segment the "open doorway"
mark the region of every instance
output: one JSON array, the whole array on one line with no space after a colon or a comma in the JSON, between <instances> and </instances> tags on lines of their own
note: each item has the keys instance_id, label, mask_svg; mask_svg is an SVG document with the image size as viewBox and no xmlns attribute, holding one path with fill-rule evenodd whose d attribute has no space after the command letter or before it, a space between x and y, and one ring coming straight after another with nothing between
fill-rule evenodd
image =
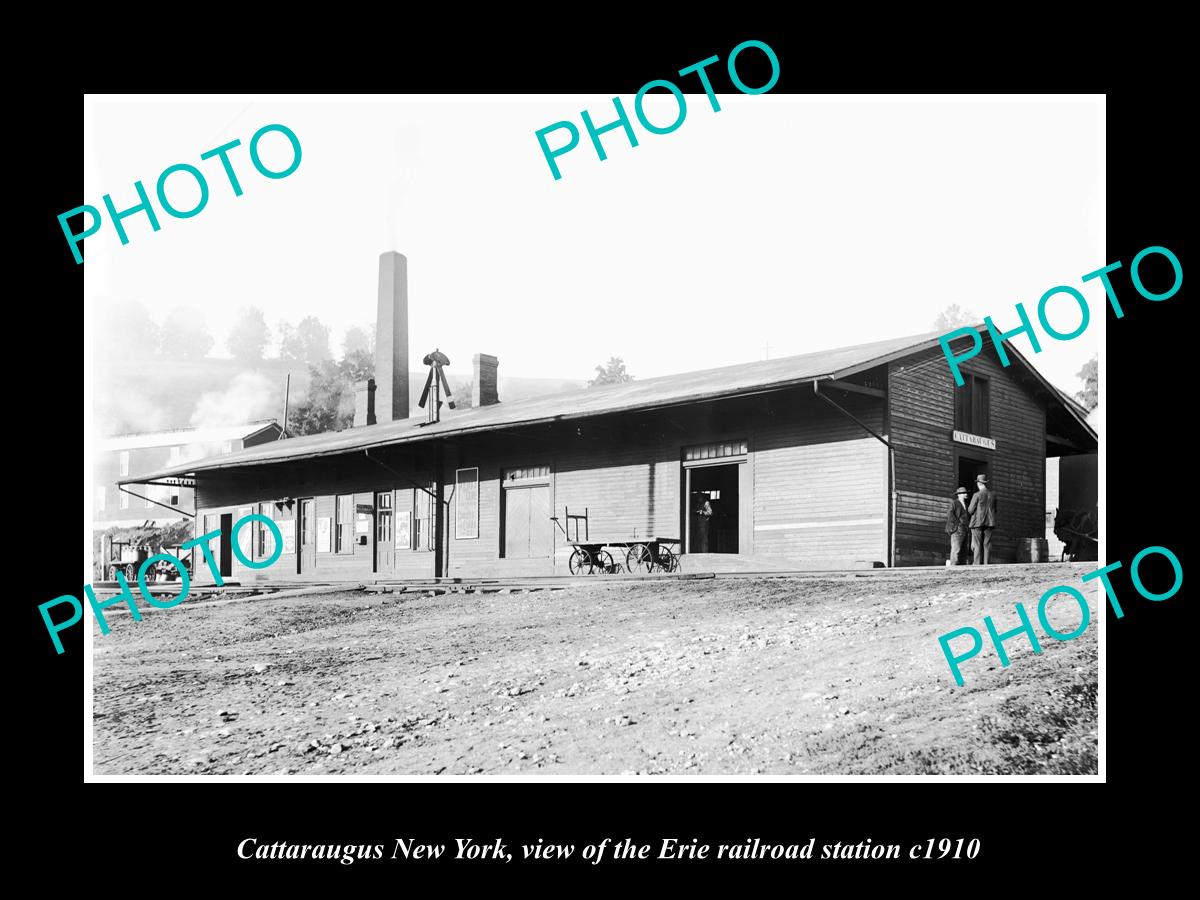
<instances>
[{"instance_id":1,"label":"open doorway","mask_svg":"<svg viewBox=\"0 0 1200 900\"><path fill-rule=\"evenodd\" d=\"M980 474L987 476L990 484L991 475L989 461L960 455L958 459L958 484L951 488L951 492L958 486L966 487L971 497L977 492L978 486L975 478Z\"/></svg>"},{"instance_id":2,"label":"open doorway","mask_svg":"<svg viewBox=\"0 0 1200 900\"><path fill-rule=\"evenodd\" d=\"M219 571L222 577L232 577L232 547L231 538L233 522L233 513L222 513L220 517L220 534L218 561Z\"/></svg>"},{"instance_id":3,"label":"open doorway","mask_svg":"<svg viewBox=\"0 0 1200 900\"><path fill-rule=\"evenodd\" d=\"M689 545L687 549L689 553L739 553L739 464L697 466L689 469L690 494L688 500L689 530ZM702 515L706 500L711 510L712 516Z\"/></svg>"}]
</instances>

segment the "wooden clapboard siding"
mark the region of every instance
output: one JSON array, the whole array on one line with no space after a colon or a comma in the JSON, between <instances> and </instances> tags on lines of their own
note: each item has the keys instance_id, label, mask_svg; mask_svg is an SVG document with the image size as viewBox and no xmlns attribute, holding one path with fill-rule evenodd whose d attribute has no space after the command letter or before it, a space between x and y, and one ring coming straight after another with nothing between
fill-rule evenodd
<instances>
[{"instance_id":1,"label":"wooden clapboard siding","mask_svg":"<svg viewBox=\"0 0 1200 900\"><path fill-rule=\"evenodd\" d=\"M565 570L571 547L549 517L588 511L591 542L621 541L658 536L683 537L684 447L745 439L749 448L739 471L741 553L808 565L873 565L888 560L890 507L888 450L857 422L820 400L809 385L649 411L621 413L453 437L440 446L441 463L430 443L372 449L370 457L388 462L385 470L362 453L198 475L197 512L219 514L280 497L314 497L317 519L334 516L334 496L354 493L356 502L374 503L373 492L393 490L397 532L414 507L427 508L428 497L413 488L441 483L447 508L438 540L449 576L542 574ZM990 435L998 442L995 452L953 443L955 384L940 351L922 351L880 367L869 380L887 387L888 399L826 387L827 395L872 429L888 437L894 448L896 564L944 562L949 545L943 527L946 504L957 485L956 451L988 460L999 501L999 524L994 538L995 560L1014 559L1018 540L1042 535L1045 485L1045 400L1020 376L983 353L963 366L990 379ZM511 558L504 554L504 471L546 465L551 473L537 517L548 530L549 546L544 556ZM314 571L303 576L350 581L392 577L429 577L435 572L435 552L398 548L392 570L373 573L375 529L366 545L353 544L350 553L318 552ZM479 469L478 537L458 537L454 529L455 470ZM253 572L234 560L234 578L296 578L294 551L268 570ZM278 519L295 519L295 503L275 511Z\"/></svg>"},{"instance_id":2,"label":"wooden clapboard siding","mask_svg":"<svg viewBox=\"0 0 1200 900\"><path fill-rule=\"evenodd\" d=\"M335 498L340 495L353 495L355 504L374 504L375 491L395 490L397 508L407 513L412 507L413 484L360 457L336 461L318 460L292 466L287 471L265 472L200 481L196 491L198 515L232 513L236 523L240 509L285 497L293 498L292 505L272 508L276 521L295 520L300 498L314 497L314 541L319 518L335 518ZM336 531L332 520L329 552L318 549L313 570L297 574L296 552L284 553L270 568L254 569L241 564L233 555L232 578L244 582L268 580L371 580L377 577L432 577L434 569L434 554L426 550L397 549L394 571L375 573L373 569L376 532L373 515L366 545L358 545L354 518L349 524L350 553L336 553ZM427 466L422 472L413 468L409 465L413 480L427 485L431 478Z\"/></svg>"},{"instance_id":3,"label":"wooden clapboard siding","mask_svg":"<svg viewBox=\"0 0 1200 900\"><path fill-rule=\"evenodd\" d=\"M798 560L834 560L849 565L887 561L887 449L852 420L815 397L800 395L784 406L768 426L755 430L752 447L754 484L753 515L753 545L755 555ZM883 402L874 398L836 393L836 402L878 432L883 430Z\"/></svg>"},{"instance_id":4,"label":"wooden clapboard siding","mask_svg":"<svg viewBox=\"0 0 1200 900\"><path fill-rule=\"evenodd\" d=\"M629 442L615 450L596 443L567 449L559 456L556 481L555 513L561 516L565 508L581 514L588 509L590 537L623 540L656 535L679 537L680 521L678 493L681 474L678 447L669 449L656 446L652 441Z\"/></svg>"},{"instance_id":5,"label":"wooden clapboard siding","mask_svg":"<svg viewBox=\"0 0 1200 900\"><path fill-rule=\"evenodd\" d=\"M993 560L1015 560L1019 540L1044 534L1045 462L1045 402L1014 376L1016 369L1001 367L993 352L984 352L961 367L990 380L990 435L997 443L994 451L953 442L955 385L946 358L939 349L914 355L889 365L890 435L895 451L897 503L896 541L898 565L944 562L948 555L948 539L944 531L945 507L957 486L957 453L990 461L991 484L998 497L998 523L993 536Z\"/></svg>"},{"instance_id":6,"label":"wooden clapboard siding","mask_svg":"<svg viewBox=\"0 0 1200 900\"><path fill-rule=\"evenodd\" d=\"M482 435L447 447L441 477L452 513L456 468L479 469L479 537L457 537L449 512L445 521L446 575L533 574L565 570L571 549L561 530L547 519L551 551L541 558L505 557L501 476L509 468L549 465L548 510L565 525L565 511L588 512L591 541L621 541L659 536L682 538L683 451L688 446L744 439L750 445L741 482L742 553L804 561L809 558L851 565L881 562L887 559L887 462L884 447L849 419L813 396L810 390L795 389L772 396L742 398L659 414L553 427L523 436ZM400 477L361 458L311 461L268 472L211 480L200 492L203 513L228 511L227 506L283 497L315 497L317 518L335 515L335 495L353 493L356 503L373 503L375 490L394 490L397 521L428 501L412 484L432 485L436 475L427 456L391 459ZM426 550L397 549L394 571L372 572L375 531L367 545L352 544L348 554L318 552L314 571L301 577L344 580L431 576L435 555ZM836 400L877 430L883 427L883 402L876 398L838 392ZM295 553L289 553L269 570L237 572L241 579L297 577ZM275 511L280 519L295 517L294 505Z\"/></svg>"},{"instance_id":7,"label":"wooden clapboard siding","mask_svg":"<svg viewBox=\"0 0 1200 900\"><path fill-rule=\"evenodd\" d=\"M615 447L602 434L582 436L568 432L545 442L530 442L524 451L492 442L461 450L455 466L479 468L480 513L479 538L450 540L449 572L496 572L514 574L548 573L565 568L571 551L562 531L548 520L551 552L544 558L510 558L499 555L503 545L501 476L506 469L547 464L551 470L549 490L550 512L566 528L565 510L581 515L588 510L588 532L592 540L623 540L654 535L679 536L678 486L680 477L679 448L665 447L653 435L628 436ZM448 485L452 485L453 471L447 471Z\"/></svg>"}]
</instances>

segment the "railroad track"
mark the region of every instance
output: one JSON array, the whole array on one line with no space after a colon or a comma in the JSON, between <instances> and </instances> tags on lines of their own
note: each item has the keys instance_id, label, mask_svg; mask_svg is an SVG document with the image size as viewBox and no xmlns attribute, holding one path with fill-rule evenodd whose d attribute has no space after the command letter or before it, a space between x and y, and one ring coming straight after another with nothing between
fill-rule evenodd
<instances>
[{"instance_id":1,"label":"railroad track","mask_svg":"<svg viewBox=\"0 0 1200 900\"><path fill-rule=\"evenodd\" d=\"M478 593L485 594L560 590L568 587L618 583L646 583L652 581L719 581L773 578L806 579L834 579L867 578L886 581L915 580L933 573L949 574L950 570L943 566L833 570L773 570L718 572L590 575L577 576L561 575L424 579L403 580L398 579L357 582L292 581L262 582L246 585L228 582L222 587L193 585L189 600L223 604L255 599L280 598L341 592L359 592L373 594L441 595ZM152 583L146 586L156 598L170 598L179 594L179 582ZM101 582L92 586L99 598L116 596L120 586L115 582ZM1004 564L1005 571L1021 566L1036 567L1040 570L1071 563L1036 563L1032 564ZM972 576L972 567L958 567L953 570L956 575ZM113 606L110 610L119 611L125 608Z\"/></svg>"}]
</instances>

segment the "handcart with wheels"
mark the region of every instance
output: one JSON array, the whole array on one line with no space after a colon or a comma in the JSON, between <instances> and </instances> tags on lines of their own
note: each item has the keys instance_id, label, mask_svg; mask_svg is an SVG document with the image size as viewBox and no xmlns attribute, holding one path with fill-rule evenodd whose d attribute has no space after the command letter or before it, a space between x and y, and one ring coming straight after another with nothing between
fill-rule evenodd
<instances>
[{"instance_id":1,"label":"handcart with wheels","mask_svg":"<svg viewBox=\"0 0 1200 900\"><path fill-rule=\"evenodd\" d=\"M590 540L587 507L583 515L569 513L569 508L564 509L565 526L556 516L552 517L573 549L567 565L572 575L591 574L618 574L623 568L631 574L660 572L672 573L680 571L679 547L681 543L679 538L657 536L649 538L637 538L622 540Z\"/></svg>"}]
</instances>

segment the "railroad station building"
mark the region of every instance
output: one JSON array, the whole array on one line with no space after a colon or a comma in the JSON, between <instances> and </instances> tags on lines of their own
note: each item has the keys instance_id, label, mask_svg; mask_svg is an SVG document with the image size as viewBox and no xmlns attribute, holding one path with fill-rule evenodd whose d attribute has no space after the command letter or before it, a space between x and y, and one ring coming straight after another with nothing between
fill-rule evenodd
<instances>
[{"instance_id":1,"label":"railroad station building","mask_svg":"<svg viewBox=\"0 0 1200 900\"><path fill-rule=\"evenodd\" d=\"M408 415L407 262L398 253L384 253L380 263L375 380L359 387L355 428L275 441L121 480L122 484L179 485L195 489L196 534L222 533L211 545L223 575L232 579L348 581L566 573L577 526L591 542L678 538L685 572L716 568L724 561L741 568L841 569L945 564L950 546L944 528L946 508L957 486L974 487L976 474L985 473L999 498L992 562L1029 560L1031 539L1044 539L1047 458L1097 454L1097 437L1079 410L1010 346L1011 366L1002 367L985 335L985 350L962 366L966 384L957 388L934 333L504 403L496 394L496 357L475 355L473 408ZM232 554L232 524L252 512L276 521L284 541L282 558L265 570L248 569ZM269 558L273 549L269 529L257 523L238 532L239 549L252 560ZM702 541L696 511L706 498L714 512ZM197 564L197 581L211 580L206 565Z\"/></svg>"}]
</instances>

